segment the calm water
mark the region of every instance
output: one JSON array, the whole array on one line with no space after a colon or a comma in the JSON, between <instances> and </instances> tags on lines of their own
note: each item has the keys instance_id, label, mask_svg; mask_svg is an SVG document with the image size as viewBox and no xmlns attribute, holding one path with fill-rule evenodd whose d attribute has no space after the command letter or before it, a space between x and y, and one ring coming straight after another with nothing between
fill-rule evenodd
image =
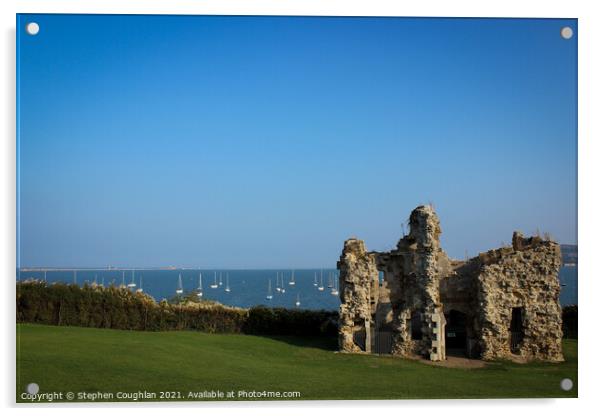
<instances>
[{"instance_id":1,"label":"calm water","mask_svg":"<svg viewBox=\"0 0 602 416\"><path fill-rule=\"evenodd\" d=\"M578 266L572 267L562 267L560 271L559 277L560 283L566 285L566 286L561 287L560 302L562 306L569 305L578 305Z\"/></svg>"},{"instance_id":2,"label":"calm water","mask_svg":"<svg viewBox=\"0 0 602 416\"><path fill-rule=\"evenodd\" d=\"M285 293L277 292L276 287L276 270L201 270L203 278L203 298L217 301L223 304L242 307L249 307L262 304L266 305L293 308L299 294L300 308L336 310L340 306L339 297L331 294L328 285L328 275L336 271L331 269L323 269L324 291L320 291L313 285L315 272L319 283L321 270L311 270L294 270L295 284L290 286L291 270L279 270L284 276ZM140 286L140 277L143 281L142 287L144 291L154 297L158 301L175 297L178 285L178 275L181 274L184 293L197 289L199 281L199 270L135 270L135 283ZM77 270L77 283L81 285L85 282L92 283L96 277L96 282L101 283L103 278L106 287L112 283L118 286L122 283L122 272L102 270ZM48 282L58 282L73 283L73 271L48 271L46 277ZM23 271L20 278L25 279L32 278L43 279L44 273ZM222 274L222 285L215 289L209 288L214 281L215 272L219 284L219 275ZM125 285L132 281L132 272L128 269L125 273ZM273 297L270 301L266 299L270 279ZM226 292L226 273L229 277L230 292Z\"/></svg>"},{"instance_id":3,"label":"calm water","mask_svg":"<svg viewBox=\"0 0 602 416\"><path fill-rule=\"evenodd\" d=\"M223 270L217 271L218 283L220 272L222 276L222 285L214 289L209 287L214 281L214 270L202 270L203 278L203 298L217 301L227 305L243 307L249 307L262 304L267 305L294 308L298 293L301 304L299 308L337 310L340 304L339 297L331 294L328 285L328 274L336 271L332 269L323 269L324 291L320 291L313 285L315 272L320 279L320 270L295 270L295 285L290 285L291 270L281 271L284 275L285 293L277 292L276 287L276 270ZM181 272L184 291L188 292L198 288L199 270L137 270L135 274L135 282L138 286L142 277L144 291L158 300L174 298L178 283L178 276ZM577 267L562 267L560 273L561 291L560 300L562 305L577 304ZM93 282L96 275L98 284L104 279L104 285L114 284L119 286L122 281L122 271L92 270L77 270L77 281L80 285ZM73 283L73 271L48 271L46 277L49 282ZM23 271L20 276L22 280L30 278L44 279L44 272L27 272ZM271 282L273 299L266 300L269 279ZM132 271L125 271L125 284L131 283ZM231 292L225 292L227 273Z\"/></svg>"}]
</instances>

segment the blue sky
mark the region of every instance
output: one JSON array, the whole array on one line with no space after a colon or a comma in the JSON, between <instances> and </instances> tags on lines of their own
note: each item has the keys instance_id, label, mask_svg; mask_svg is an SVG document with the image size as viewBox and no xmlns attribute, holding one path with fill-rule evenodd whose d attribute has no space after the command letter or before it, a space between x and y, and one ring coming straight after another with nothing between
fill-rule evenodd
<instances>
[{"instance_id":1,"label":"blue sky","mask_svg":"<svg viewBox=\"0 0 602 416\"><path fill-rule=\"evenodd\" d=\"M334 266L346 237L360 237L375 251L394 247L410 212L418 204L433 203L441 219L443 248L453 257L471 256L511 240L512 230L548 232L561 243L576 243L577 105L577 21L573 19L458 19L44 15L18 15L18 99L19 257L22 266L185 266L250 268ZM23 27L32 20L40 23L39 35L28 36ZM571 26L576 35L567 41L559 35L562 27Z\"/></svg>"}]
</instances>

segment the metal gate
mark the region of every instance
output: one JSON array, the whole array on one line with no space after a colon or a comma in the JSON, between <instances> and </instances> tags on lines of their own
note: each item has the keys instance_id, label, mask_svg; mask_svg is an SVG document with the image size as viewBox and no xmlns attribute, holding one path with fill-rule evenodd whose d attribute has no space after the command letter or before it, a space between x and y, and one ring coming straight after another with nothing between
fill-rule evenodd
<instances>
[{"instance_id":1,"label":"metal gate","mask_svg":"<svg viewBox=\"0 0 602 416\"><path fill-rule=\"evenodd\" d=\"M522 342L523 342L524 334L522 331L512 331L511 333L511 337L510 348L512 353L515 354L519 353Z\"/></svg>"},{"instance_id":2,"label":"metal gate","mask_svg":"<svg viewBox=\"0 0 602 416\"><path fill-rule=\"evenodd\" d=\"M373 347L372 352L376 354L391 354L393 343L393 331L387 331L375 330L373 338Z\"/></svg>"}]
</instances>

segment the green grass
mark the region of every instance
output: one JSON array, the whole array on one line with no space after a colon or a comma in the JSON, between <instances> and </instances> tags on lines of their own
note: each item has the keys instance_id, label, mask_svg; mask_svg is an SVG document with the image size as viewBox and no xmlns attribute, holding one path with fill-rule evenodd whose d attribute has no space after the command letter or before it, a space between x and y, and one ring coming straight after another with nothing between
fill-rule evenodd
<instances>
[{"instance_id":1,"label":"green grass","mask_svg":"<svg viewBox=\"0 0 602 416\"><path fill-rule=\"evenodd\" d=\"M143 332L22 324L17 326L17 401L23 401L20 396L30 381L40 385L40 392L108 392L145 390L149 392L178 391L184 400L189 391L219 390L224 391L299 391L302 399L381 399L460 398L551 397L577 397L577 340L564 340L565 362L560 364L531 363L524 365L496 361L478 369L455 369L438 367L419 362L398 358L333 353L334 340L287 337L272 338L244 335L223 335L194 332ZM571 378L575 384L573 391L565 392L558 387L562 378Z\"/></svg>"}]
</instances>

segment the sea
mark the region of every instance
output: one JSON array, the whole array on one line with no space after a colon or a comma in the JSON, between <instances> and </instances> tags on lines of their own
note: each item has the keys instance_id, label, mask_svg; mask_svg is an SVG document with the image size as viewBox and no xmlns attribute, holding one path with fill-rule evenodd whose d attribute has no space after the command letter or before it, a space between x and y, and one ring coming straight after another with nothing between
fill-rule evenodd
<instances>
[{"instance_id":1,"label":"sea","mask_svg":"<svg viewBox=\"0 0 602 416\"><path fill-rule=\"evenodd\" d=\"M214 300L226 305L248 308L259 305L317 310L338 310L340 303L339 296L332 293L331 275L333 282L338 271L334 269L314 269L294 270L294 284L291 285L293 270L241 270L143 269L133 270L79 269L75 272L71 270L50 270L46 272L46 279L48 283L58 282L73 283L76 275L76 283L80 285L95 283L107 286L112 284L118 286L123 282L127 285L133 282L137 285L130 290L135 290L142 286L142 290L158 301L175 298L180 276L184 293L195 291L199 285L199 273L202 274L203 299ZM562 266L559 275L561 285L560 302L562 306L577 305L578 284L577 279L577 266ZM25 270L17 273L17 279L44 279L44 272ZM272 299L267 299L269 286L271 286ZM321 275L324 289L319 291ZM285 292L276 289L284 285ZM225 291L227 282L231 291ZM218 287L210 288L216 281ZM296 305L297 299L301 305ZM316 279L318 284L314 285Z\"/></svg>"}]
</instances>

